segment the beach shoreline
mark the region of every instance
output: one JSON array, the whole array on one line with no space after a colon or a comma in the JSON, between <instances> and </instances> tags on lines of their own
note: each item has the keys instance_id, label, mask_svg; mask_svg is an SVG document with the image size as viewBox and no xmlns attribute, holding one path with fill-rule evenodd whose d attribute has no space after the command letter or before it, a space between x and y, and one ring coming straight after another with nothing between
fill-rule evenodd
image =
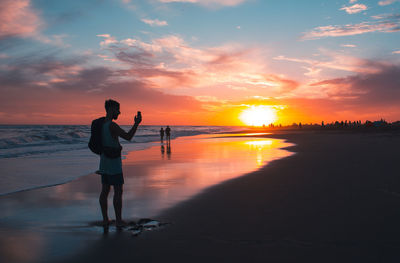
<instances>
[{"instance_id":1,"label":"beach shoreline","mask_svg":"<svg viewBox=\"0 0 400 263\"><path fill-rule=\"evenodd\" d=\"M267 262L397 262L399 258L397 252L400 245L400 228L397 223L400 219L400 181L397 177L396 166L400 158L397 152L400 145L400 138L396 134L378 133L370 134L348 133L295 132L276 132L265 137L283 139L295 144L287 149L297 153L272 162L258 170L210 187L194 197L180 203L158 215L155 219L171 224L158 230L145 232L135 238L127 231L103 236L97 232L76 238L86 244L75 253L56 259L43 259L42 262L105 262L110 260L148 262L160 261L175 262ZM57 233L56 238L65 237L66 233Z\"/></svg>"},{"instance_id":2,"label":"beach shoreline","mask_svg":"<svg viewBox=\"0 0 400 263\"><path fill-rule=\"evenodd\" d=\"M400 138L394 133L328 133L296 132L271 134L266 137L285 139L297 145L289 148L295 155L274 161L259 170L212 187L193 199L181 203L159 216L159 220L173 223L169 227L153 233L145 233L142 237L129 241L127 246L135 247L135 250L121 256L145 262L157 261L166 258L175 262L245 262L397 262L399 258L397 252L400 245L400 228L397 223L400 218L400 181L397 176L395 167L399 160L397 150L400 145ZM157 253L151 253L156 247Z\"/></svg>"}]
</instances>

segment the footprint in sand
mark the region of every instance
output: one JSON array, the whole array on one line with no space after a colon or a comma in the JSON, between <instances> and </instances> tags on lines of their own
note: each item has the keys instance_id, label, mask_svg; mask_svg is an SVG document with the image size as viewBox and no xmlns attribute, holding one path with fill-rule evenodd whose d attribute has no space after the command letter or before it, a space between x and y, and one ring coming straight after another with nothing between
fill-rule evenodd
<instances>
[{"instance_id":1,"label":"footprint in sand","mask_svg":"<svg viewBox=\"0 0 400 263\"><path fill-rule=\"evenodd\" d=\"M138 222L133 221L129 221L126 226L120 227L117 228L122 229L128 228L126 230L131 231L132 236L137 236L143 232L146 231L150 231L155 230L161 227L168 225L170 223L163 223L156 220L151 219L147 218L144 218L137 221ZM89 226L93 226L104 227L103 222L101 221L94 221L96 222L91 222L90 221ZM116 224L115 220L111 220L109 224L109 226L115 226Z\"/></svg>"}]
</instances>

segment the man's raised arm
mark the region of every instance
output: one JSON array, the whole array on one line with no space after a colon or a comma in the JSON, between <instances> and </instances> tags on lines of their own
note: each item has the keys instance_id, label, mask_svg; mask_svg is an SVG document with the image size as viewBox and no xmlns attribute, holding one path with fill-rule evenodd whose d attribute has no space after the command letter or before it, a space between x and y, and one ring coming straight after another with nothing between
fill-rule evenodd
<instances>
[{"instance_id":1,"label":"man's raised arm","mask_svg":"<svg viewBox=\"0 0 400 263\"><path fill-rule=\"evenodd\" d=\"M137 129L139 125L142 120L141 115L137 115L139 116L135 116L134 120L134 124L130 130L128 131L130 132L125 132L119 125L113 122L110 126L110 130L112 134L116 137L118 137L118 136L126 140L130 141L135 134Z\"/></svg>"}]
</instances>

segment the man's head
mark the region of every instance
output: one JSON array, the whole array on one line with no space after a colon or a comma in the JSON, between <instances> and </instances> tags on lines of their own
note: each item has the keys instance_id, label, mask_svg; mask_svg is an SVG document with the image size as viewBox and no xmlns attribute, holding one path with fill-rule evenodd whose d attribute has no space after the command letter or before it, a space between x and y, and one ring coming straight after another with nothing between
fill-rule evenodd
<instances>
[{"instance_id":1,"label":"man's head","mask_svg":"<svg viewBox=\"0 0 400 263\"><path fill-rule=\"evenodd\" d=\"M120 104L116 101L110 99L105 101L105 107L107 114L112 116L112 119L117 119L119 114L120 114Z\"/></svg>"}]
</instances>

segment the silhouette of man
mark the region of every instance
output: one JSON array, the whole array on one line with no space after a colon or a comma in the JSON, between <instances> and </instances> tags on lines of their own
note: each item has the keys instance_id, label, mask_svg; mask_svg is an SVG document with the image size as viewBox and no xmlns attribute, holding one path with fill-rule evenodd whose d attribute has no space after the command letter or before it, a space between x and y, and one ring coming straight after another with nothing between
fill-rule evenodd
<instances>
[{"instance_id":1,"label":"silhouette of man","mask_svg":"<svg viewBox=\"0 0 400 263\"><path fill-rule=\"evenodd\" d=\"M163 142L164 134L164 129L162 128L161 127L160 132L161 142Z\"/></svg>"},{"instance_id":2,"label":"silhouette of man","mask_svg":"<svg viewBox=\"0 0 400 263\"><path fill-rule=\"evenodd\" d=\"M120 128L120 126L112 121L117 119L120 113L120 104L116 101L110 99L105 102L106 115L102 130L102 136L103 152L100 157L99 174L101 174L102 186L102 190L99 199L99 201L103 218L103 225L108 227L109 223L107 198L110 191L110 187L113 186L114 190L113 204L116 218L116 226L120 227L126 224L122 219L121 215L122 211L122 197L124 180L122 172L122 164L120 152L122 148L119 142L119 137L124 139L130 141L134 135L142 119L140 112L134 118L134 123L131 129L127 132ZM119 152L119 154L115 154L115 152Z\"/></svg>"},{"instance_id":3,"label":"silhouette of man","mask_svg":"<svg viewBox=\"0 0 400 263\"><path fill-rule=\"evenodd\" d=\"M165 130L166 138L167 142L170 142L170 134L171 130L169 126L167 126Z\"/></svg>"}]
</instances>

